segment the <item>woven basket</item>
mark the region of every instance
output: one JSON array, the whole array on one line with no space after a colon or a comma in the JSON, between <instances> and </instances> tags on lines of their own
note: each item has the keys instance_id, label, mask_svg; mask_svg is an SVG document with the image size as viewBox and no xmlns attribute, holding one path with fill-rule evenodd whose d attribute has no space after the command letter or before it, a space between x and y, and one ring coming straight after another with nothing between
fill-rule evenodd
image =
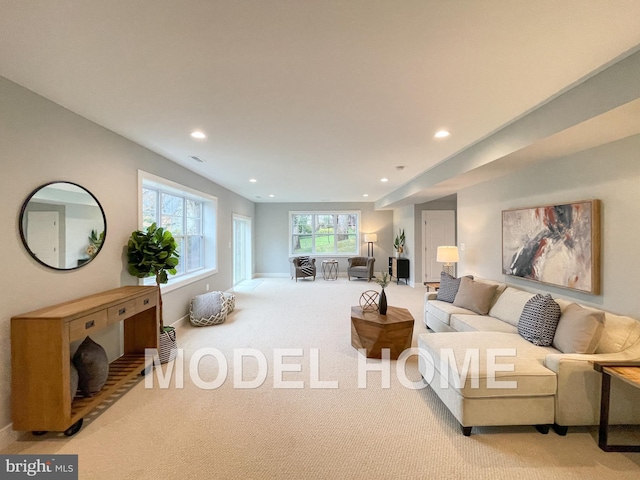
<instances>
[{"instance_id":1,"label":"woven basket","mask_svg":"<svg viewBox=\"0 0 640 480\"><path fill-rule=\"evenodd\" d=\"M159 359L161 364L167 363L175 359L177 355L177 347L176 334L175 329L171 329L160 333Z\"/></svg>"}]
</instances>

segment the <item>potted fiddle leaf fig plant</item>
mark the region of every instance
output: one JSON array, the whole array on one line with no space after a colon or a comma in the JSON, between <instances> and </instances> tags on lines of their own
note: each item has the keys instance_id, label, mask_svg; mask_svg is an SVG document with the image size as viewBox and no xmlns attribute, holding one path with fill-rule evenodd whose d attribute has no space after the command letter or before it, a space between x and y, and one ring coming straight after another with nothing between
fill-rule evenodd
<instances>
[{"instance_id":1,"label":"potted fiddle leaf fig plant","mask_svg":"<svg viewBox=\"0 0 640 480\"><path fill-rule=\"evenodd\" d=\"M168 275L177 273L176 267L179 261L178 245L171 232L153 223L145 231L137 230L132 233L128 241L127 248L128 270L130 274L139 278L154 277L157 285L168 283ZM162 300L161 292L159 290L160 343L159 356L162 364L174 359L177 353L176 333L174 327L164 325L163 321Z\"/></svg>"}]
</instances>

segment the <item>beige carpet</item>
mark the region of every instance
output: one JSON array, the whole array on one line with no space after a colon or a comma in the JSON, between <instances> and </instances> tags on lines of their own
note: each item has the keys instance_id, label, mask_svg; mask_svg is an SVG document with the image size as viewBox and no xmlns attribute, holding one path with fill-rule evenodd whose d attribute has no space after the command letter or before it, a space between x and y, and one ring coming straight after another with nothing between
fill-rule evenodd
<instances>
[{"instance_id":1,"label":"beige carpet","mask_svg":"<svg viewBox=\"0 0 640 480\"><path fill-rule=\"evenodd\" d=\"M70 438L52 432L36 439L28 433L2 453L38 453L79 454L80 479L320 478L349 478L600 479L640 479L640 454L605 453L597 448L595 428L573 428L565 438L555 434L541 435L533 427L477 428L471 437L461 435L458 424L429 388L414 391L401 385L395 370L396 362L391 362L391 388L381 388L382 374L374 371L367 375L368 388L358 388L358 354L350 344L350 305L357 305L361 292L380 287L365 281L293 281L288 279L256 279L237 289L236 311L222 325L197 328L186 325L179 328L179 346L185 349L185 388L147 389L141 381L84 426L78 434ZM215 390L202 390L188 376L190 358L201 348L216 348L230 364L226 382ZM234 349L258 349L267 359L268 375L262 387L254 389L234 389ZM392 284L387 289L389 305L408 307L416 320L414 336L425 331L421 318L424 289ZM287 356L283 363L301 365L301 371L288 371L280 375L285 382L304 381L304 388L274 388L274 349L302 349L302 357ZM338 389L311 389L312 348L318 351L320 382L338 381ZM219 374L217 362L211 356L202 358L199 371L202 381L212 382ZM257 360L245 358L242 370L245 382L256 378ZM407 377L418 380L416 357L407 362Z\"/></svg>"}]
</instances>

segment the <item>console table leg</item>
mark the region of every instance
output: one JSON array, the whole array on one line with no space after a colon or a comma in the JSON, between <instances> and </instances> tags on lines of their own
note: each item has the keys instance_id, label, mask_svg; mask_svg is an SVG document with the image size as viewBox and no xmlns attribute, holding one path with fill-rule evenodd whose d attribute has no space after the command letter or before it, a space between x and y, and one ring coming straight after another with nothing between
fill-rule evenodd
<instances>
[{"instance_id":1,"label":"console table leg","mask_svg":"<svg viewBox=\"0 0 640 480\"><path fill-rule=\"evenodd\" d=\"M610 405L610 384L611 376L602 371L601 401L599 435L599 447L603 450L607 451L608 435L609 407Z\"/></svg>"}]
</instances>

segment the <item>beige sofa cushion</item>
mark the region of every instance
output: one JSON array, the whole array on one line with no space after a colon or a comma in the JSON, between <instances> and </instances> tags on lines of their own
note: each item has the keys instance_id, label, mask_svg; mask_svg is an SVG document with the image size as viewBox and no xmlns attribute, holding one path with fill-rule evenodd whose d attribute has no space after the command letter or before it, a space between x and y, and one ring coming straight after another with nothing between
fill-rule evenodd
<instances>
[{"instance_id":1,"label":"beige sofa cushion","mask_svg":"<svg viewBox=\"0 0 640 480\"><path fill-rule=\"evenodd\" d=\"M599 343L596 349L595 353L617 353L622 351L637 343L640 338L640 321L631 317L616 315L605 311L604 329Z\"/></svg>"},{"instance_id":2,"label":"beige sofa cushion","mask_svg":"<svg viewBox=\"0 0 640 480\"><path fill-rule=\"evenodd\" d=\"M514 326L501 320L490 316L461 314L453 314L450 318L450 326L457 331L480 331L512 333L517 333L517 327Z\"/></svg>"},{"instance_id":3,"label":"beige sofa cushion","mask_svg":"<svg viewBox=\"0 0 640 480\"><path fill-rule=\"evenodd\" d=\"M495 303L489 312L490 316L497 318L512 325L517 326L520 317L525 305L535 294L517 289L512 287L507 287L504 291L497 299Z\"/></svg>"},{"instance_id":4,"label":"beige sofa cushion","mask_svg":"<svg viewBox=\"0 0 640 480\"><path fill-rule=\"evenodd\" d=\"M481 315L485 315L488 313L498 285L493 285L475 281L467 277L462 277L459 288L452 305L470 310Z\"/></svg>"},{"instance_id":5,"label":"beige sofa cushion","mask_svg":"<svg viewBox=\"0 0 640 480\"><path fill-rule=\"evenodd\" d=\"M473 314L475 313L467 309L455 306L448 302L437 300L431 300L427 302L426 309L427 314L433 316L437 320L447 325L450 325L450 316L453 314Z\"/></svg>"},{"instance_id":6,"label":"beige sofa cushion","mask_svg":"<svg viewBox=\"0 0 640 480\"><path fill-rule=\"evenodd\" d=\"M604 312L584 308L574 303L565 308L558 323L553 341L553 346L564 353L569 353L590 354L594 353L600 341L604 325Z\"/></svg>"},{"instance_id":7,"label":"beige sofa cushion","mask_svg":"<svg viewBox=\"0 0 640 480\"><path fill-rule=\"evenodd\" d=\"M559 353L555 348L535 346L515 333L485 332L445 332L421 334L418 339L418 345L424 360L432 365L435 372L433 382L447 381L449 388L455 388L462 397L473 398L528 396L546 396L555 394L557 387L556 374L544 366L544 359L548 354ZM505 349L514 349L515 356L495 356L495 365L513 366L512 371L495 371L495 378L488 366L488 353L497 353ZM466 361L473 365L463 384L461 376ZM451 358L455 361L455 369L452 363L444 363L442 357ZM501 382L515 382L516 388L510 388ZM490 383L493 379L498 382L498 388ZM478 361L473 360L476 353Z\"/></svg>"},{"instance_id":8,"label":"beige sofa cushion","mask_svg":"<svg viewBox=\"0 0 640 480\"><path fill-rule=\"evenodd\" d=\"M631 317L618 315L608 312L604 312L604 329L602 332L601 338L595 352L596 354L607 353L618 353L628 348L640 340L640 321ZM563 299L555 299L563 312L570 305L574 303ZM603 311L592 307L581 305L581 307L591 311Z\"/></svg>"}]
</instances>

